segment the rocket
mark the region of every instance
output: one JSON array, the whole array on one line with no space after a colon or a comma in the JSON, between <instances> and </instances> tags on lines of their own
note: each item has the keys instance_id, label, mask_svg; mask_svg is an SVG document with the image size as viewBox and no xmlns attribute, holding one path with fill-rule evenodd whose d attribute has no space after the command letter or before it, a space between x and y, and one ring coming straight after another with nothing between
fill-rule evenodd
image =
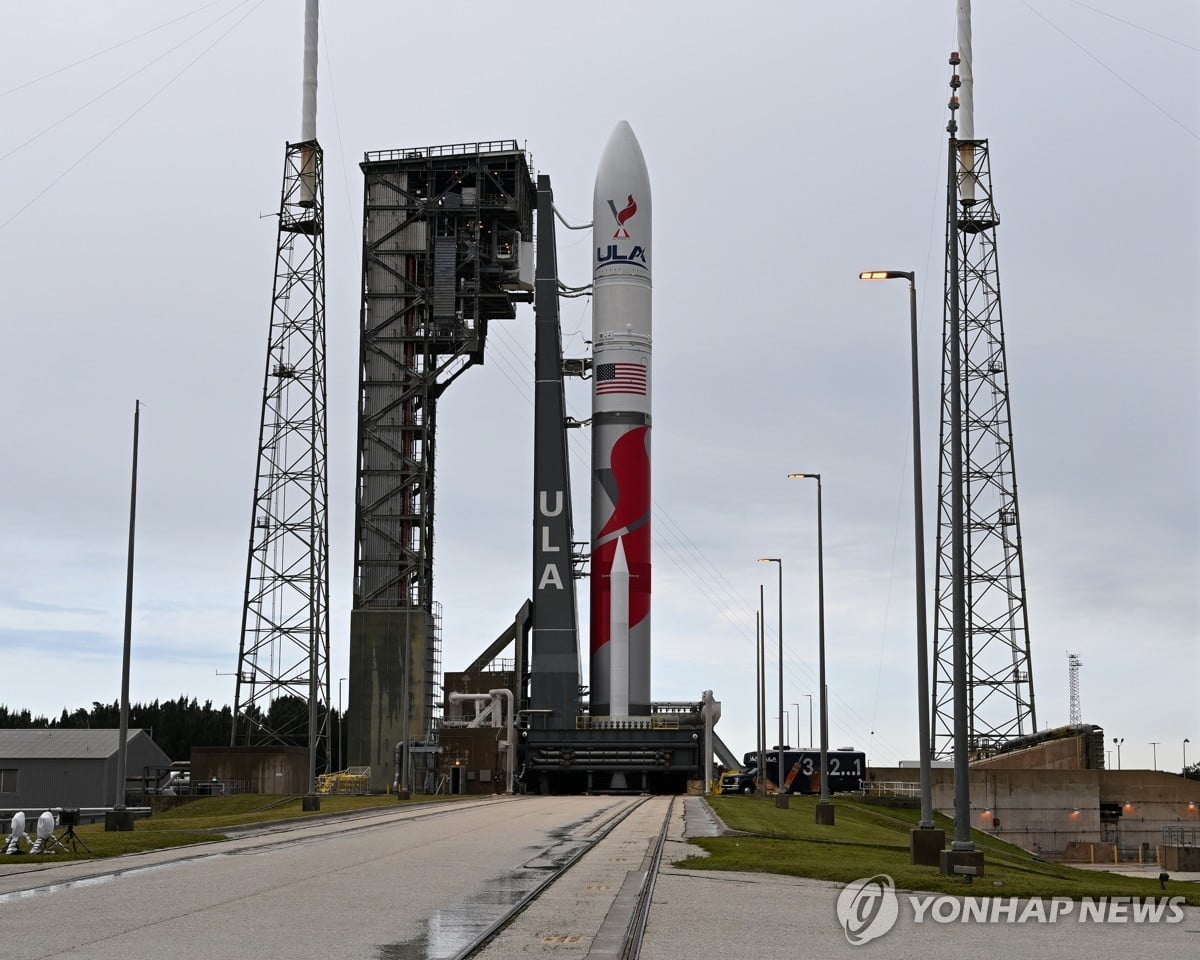
<instances>
[{"instance_id":1,"label":"rocket","mask_svg":"<svg viewBox=\"0 0 1200 960\"><path fill-rule=\"evenodd\" d=\"M613 131L601 157L595 183L593 209L593 374L590 622L590 709L593 717L646 716L650 711L650 626L651 574L650 540L651 316L651 198L647 171L640 146L628 122L621 121Z\"/></svg>"}]
</instances>

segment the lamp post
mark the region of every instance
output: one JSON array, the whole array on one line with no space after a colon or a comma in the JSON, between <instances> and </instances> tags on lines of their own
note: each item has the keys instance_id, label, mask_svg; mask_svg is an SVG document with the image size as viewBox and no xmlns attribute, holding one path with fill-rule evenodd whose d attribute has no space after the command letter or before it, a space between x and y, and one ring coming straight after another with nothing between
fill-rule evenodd
<instances>
[{"instance_id":1,"label":"lamp post","mask_svg":"<svg viewBox=\"0 0 1200 960\"><path fill-rule=\"evenodd\" d=\"M1154 770L1157 770L1157 753L1156 749L1160 742L1151 742L1148 744L1152 746L1152 755L1153 759L1152 762Z\"/></svg>"},{"instance_id":2,"label":"lamp post","mask_svg":"<svg viewBox=\"0 0 1200 960\"><path fill-rule=\"evenodd\" d=\"M128 831L133 829L132 814L126 809L125 794L127 771L127 752L129 701L134 561L140 401L135 400L132 465L127 561L126 593L120 710L117 760L116 795L113 810L105 814L105 831Z\"/></svg>"},{"instance_id":3,"label":"lamp post","mask_svg":"<svg viewBox=\"0 0 1200 960\"><path fill-rule=\"evenodd\" d=\"M1124 738L1119 738L1114 737L1113 742L1116 748L1118 764L1118 770L1122 769L1121 760L1121 746L1124 742Z\"/></svg>"},{"instance_id":4,"label":"lamp post","mask_svg":"<svg viewBox=\"0 0 1200 960\"><path fill-rule=\"evenodd\" d=\"M795 715L797 726L797 734L796 738L797 742L794 748L799 749L801 740L800 725L800 704L797 703L790 704L795 707Z\"/></svg>"},{"instance_id":5,"label":"lamp post","mask_svg":"<svg viewBox=\"0 0 1200 960\"><path fill-rule=\"evenodd\" d=\"M808 701L809 727L809 747L813 746L813 723L812 712L813 698L812 694L805 693L801 695L806 697Z\"/></svg>"},{"instance_id":6,"label":"lamp post","mask_svg":"<svg viewBox=\"0 0 1200 960\"><path fill-rule=\"evenodd\" d=\"M759 673L758 684L760 694L759 711L755 718L758 741L758 754L756 766L756 792L761 798L766 796L766 772L765 759L767 735L766 730L766 691L765 668L765 587L760 583L758 621L759 626L758 645Z\"/></svg>"},{"instance_id":7,"label":"lamp post","mask_svg":"<svg viewBox=\"0 0 1200 960\"><path fill-rule=\"evenodd\" d=\"M338 739L337 762L339 771L343 769L342 761L343 759L343 719L342 696L342 684L347 678L343 677L338 679Z\"/></svg>"},{"instance_id":8,"label":"lamp post","mask_svg":"<svg viewBox=\"0 0 1200 960\"><path fill-rule=\"evenodd\" d=\"M923 483L920 424L917 304L915 271L884 270L859 273L862 280L906 279L909 285L913 460L915 577L919 756L919 771L921 802L920 830L934 830L932 795L930 708L926 595L924 542ZM941 837L911 837L913 863L937 861L917 859L917 843L926 838L930 847L936 842L939 852L944 842L944 831ZM931 858L932 852L927 850L924 855Z\"/></svg>"},{"instance_id":9,"label":"lamp post","mask_svg":"<svg viewBox=\"0 0 1200 960\"><path fill-rule=\"evenodd\" d=\"M774 563L778 565L778 690L780 714L779 718L779 732L777 756L778 762L778 777L777 781L778 789L776 801L776 805L780 807L786 807L788 802L785 794L782 793L784 760L782 747L785 740L783 722L783 594L782 579L782 558L759 558L759 562L766 563Z\"/></svg>"},{"instance_id":10,"label":"lamp post","mask_svg":"<svg viewBox=\"0 0 1200 960\"><path fill-rule=\"evenodd\" d=\"M823 586L823 514L821 473L793 473L788 475L788 479L815 479L817 484L818 576L818 592L819 646L818 651L819 673L820 757L820 795L815 810L815 823L832 826L835 822L834 807L829 801L828 782L828 714L825 645L824 591Z\"/></svg>"},{"instance_id":11,"label":"lamp post","mask_svg":"<svg viewBox=\"0 0 1200 960\"><path fill-rule=\"evenodd\" d=\"M790 729L790 724L791 712L785 709L783 712L783 728L786 738L786 734ZM781 744L780 749L782 750L785 744Z\"/></svg>"},{"instance_id":12,"label":"lamp post","mask_svg":"<svg viewBox=\"0 0 1200 960\"><path fill-rule=\"evenodd\" d=\"M1186 747L1190 740L1189 738L1184 738L1182 742L1183 758L1183 772L1186 776L1187 767L1186 752Z\"/></svg>"},{"instance_id":13,"label":"lamp post","mask_svg":"<svg viewBox=\"0 0 1200 960\"><path fill-rule=\"evenodd\" d=\"M763 694L761 679L762 661L762 619L760 611L756 611L756 631L755 650L756 654L755 677L755 693L756 697L755 722L755 736L757 763L755 767L761 771L761 760L763 752L762 731L760 722ZM761 781L761 775L757 779Z\"/></svg>"}]
</instances>

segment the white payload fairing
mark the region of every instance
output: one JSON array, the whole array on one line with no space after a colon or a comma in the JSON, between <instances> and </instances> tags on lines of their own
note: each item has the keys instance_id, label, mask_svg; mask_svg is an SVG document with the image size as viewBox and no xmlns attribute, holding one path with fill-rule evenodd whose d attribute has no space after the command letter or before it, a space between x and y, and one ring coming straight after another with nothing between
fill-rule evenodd
<instances>
[{"instance_id":1,"label":"white payload fairing","mask_svg":"<svg viewBox=\"0 0 1200 960\"><path fill-rule=\"evenodd\" d=\"M593 214L593 311L592 514L590 634L591 716L642 716L650 713L651 486L650 479L651 379L651 195L642 149L627 122L620 122L604 148L595 183Z\"/></svg>"}]
</instances>

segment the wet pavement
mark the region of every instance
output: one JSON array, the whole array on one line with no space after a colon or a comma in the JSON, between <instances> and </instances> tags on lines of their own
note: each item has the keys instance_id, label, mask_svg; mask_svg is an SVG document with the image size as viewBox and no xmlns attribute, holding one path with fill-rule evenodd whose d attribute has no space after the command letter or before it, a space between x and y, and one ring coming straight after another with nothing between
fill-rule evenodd
<instances>
[{"instance_id":1,"label":"wet pavement","mask_svg":"<svg viewBox=\"0 0 1200 960\"><path fill-rule=\"evenodd\" d=\"M602 958L619 956L614 950L620 942L636 897L636 888L646 865L648 852L659 836L671 797L650 797L584 856L569 872L554 883L476 956L481 960L510 960L515 957ZM676 808L682 812L682 798L676 798Z\"/></svg>"},{"instance_id":2,"label":"wet pavement","mask_svg":"<svg viewBox=\"0 0 1200 960\"><path fill-rule=\"evenodd\" d=\"M585 843L624 801L607 798L519 798L384 813L342 824L333 821L299 826L286 832L110 860L10 869L0 878L0 955L6 960L49 960L69 957L90 960L125 960L192 955L218 960L281 957L309 960L450 957Z\"/></svg>"}]
</instances>

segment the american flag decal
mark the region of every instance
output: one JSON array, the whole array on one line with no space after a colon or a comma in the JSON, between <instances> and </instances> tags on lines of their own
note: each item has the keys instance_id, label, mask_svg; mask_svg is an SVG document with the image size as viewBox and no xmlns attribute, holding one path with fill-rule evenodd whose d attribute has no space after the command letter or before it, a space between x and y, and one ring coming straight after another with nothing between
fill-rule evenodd
<instances>
[{"instance_id":1,"label":"american flag decal","mask_svg":"<svg viewBox=\"0 0 1200 960\"><path fill-rule=\"evenodd\" d=\"M627 394L646 396L647 391L647 372L645 364L621 362L599 364L596 368L596 395Z\"/></svg>"}]
</instances>

